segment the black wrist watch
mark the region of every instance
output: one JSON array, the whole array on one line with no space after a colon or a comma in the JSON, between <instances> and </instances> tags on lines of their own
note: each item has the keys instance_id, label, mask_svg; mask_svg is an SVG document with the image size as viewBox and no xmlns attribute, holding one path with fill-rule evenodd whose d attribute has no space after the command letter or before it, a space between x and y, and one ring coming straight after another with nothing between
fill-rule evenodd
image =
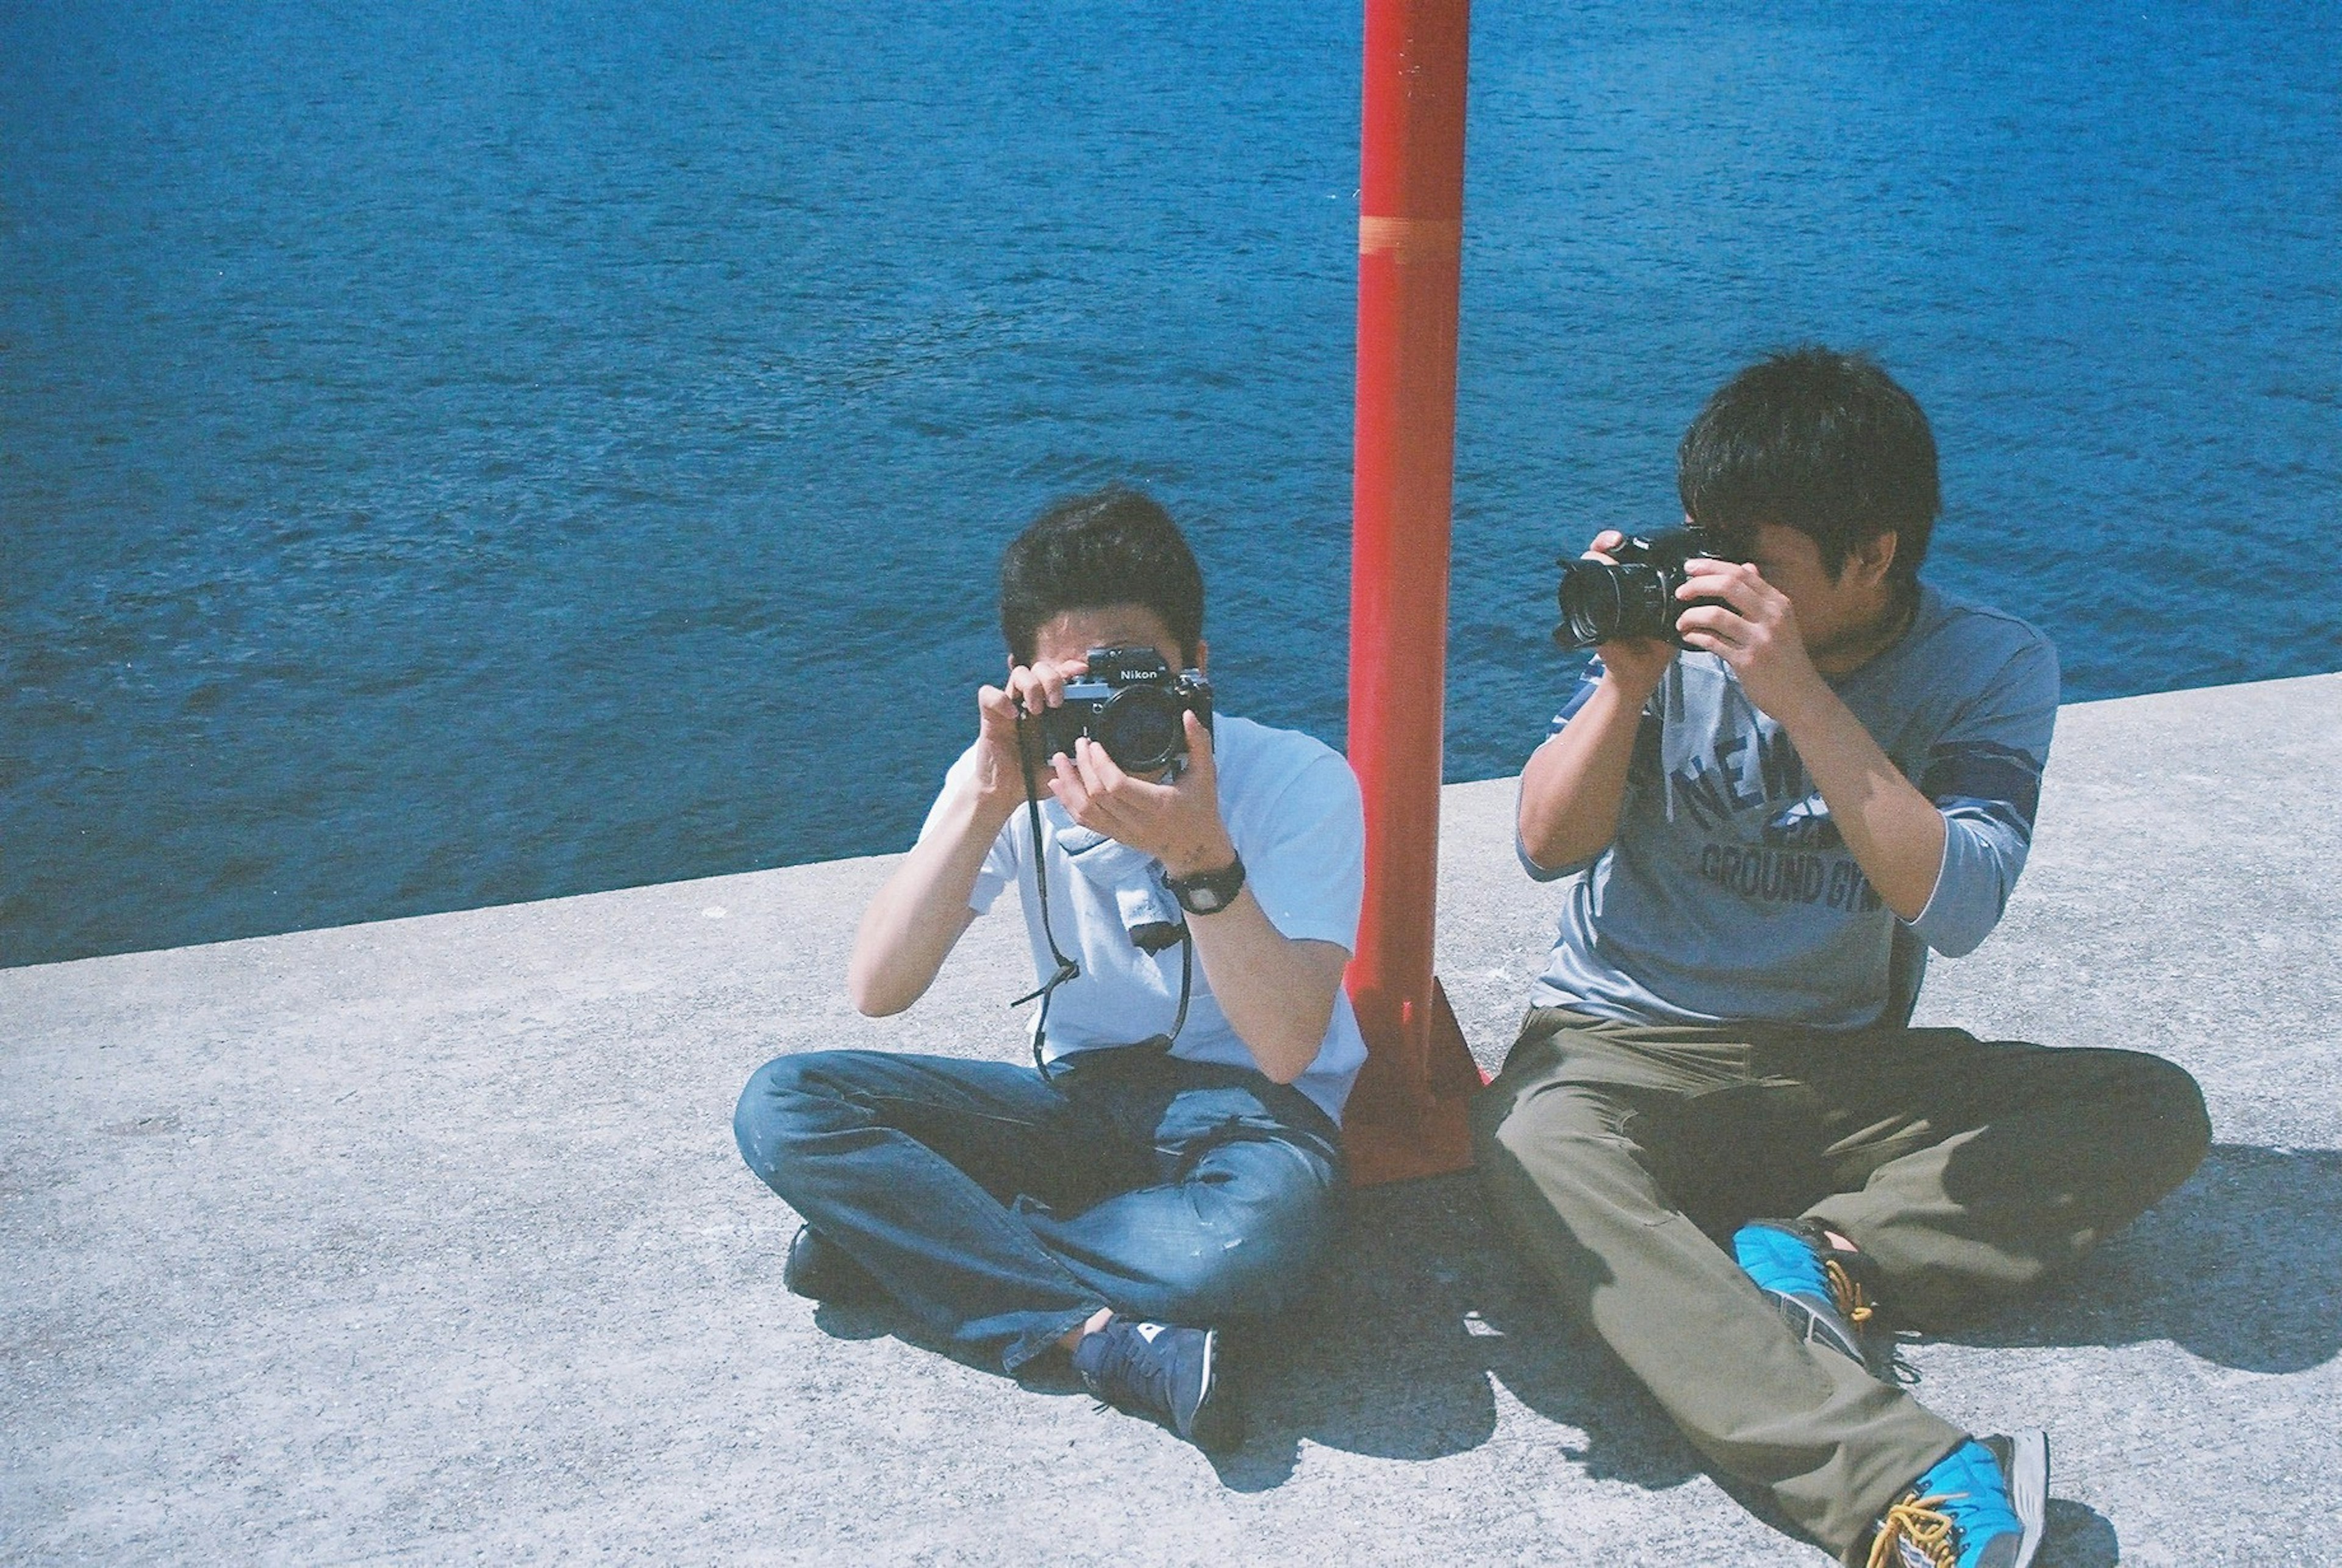
<instances>
[{"instance_id":1,"label":"black wrist watch","mask_svg":"<svg viewBox=\"0 0 2342 1568\"><path fill-rule=\"evenodd\" d=\"M1165 884L1183 909L1192 914L1208 914L1226 909L1236 899L1246 882L1246 870L1240 856L1234 856L1226 867L1184 878L1166 876Z\"/></svg>"}]
</instances>

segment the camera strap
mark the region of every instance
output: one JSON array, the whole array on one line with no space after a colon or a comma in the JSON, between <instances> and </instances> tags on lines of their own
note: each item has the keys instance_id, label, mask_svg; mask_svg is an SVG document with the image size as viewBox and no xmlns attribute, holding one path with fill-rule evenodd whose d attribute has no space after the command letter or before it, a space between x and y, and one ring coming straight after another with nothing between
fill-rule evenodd
<instances>
[{"instance_id":1,"label":"camera strap","mask_svg":"<svg viewBox=\"0 0 2342 1568\"><path fill-rule=\"evenodd\" d=\"M1026 797L1036 895L1045 941L1056 967L1052 976L1035 990L1011 1002L1012 1008L1037 999L1041 1005L1034 1025L1032 1048L1036 1068L1046 1082L1053 1076L1045 1054L1046 1019L1054 992L1062 984L1081 975L1079 964L1062 952L1055 939L1049 907L1046 846L1038 799L1039 790L1025 710L1020 701L1016 713L1017 749ZM1171 1033L1143 1044L1159 1043L1166 1051L1183 1029L1191 999L1194 956L1192 932L1183 919L1176 927L1181 951L1181 978L1178 1002Z\"/></svg>"},{"instance_id":2,"label":"camera strap","mask_svg":"<svg viewBox=\"0 0 2342 1568\"><path fill-rule=\"evenodd\" d=\"M1026 729L1026 714L1020 701L1016 715L1017 748L1026 796L1037 899L1045 940L1056 966L1055 974L1034 991L1011 1002L1011 1008L1038 999L1041 1005L1034 1025L1032 1047L1036 1067L1046 1082L1051 1075L1044 1054L1046 1019L1054 992L1062 984L1079 976L1080 967L1064 954L1056 942L1049 911L1046 848L1031 740Z\"/></svg>"}]
</instances>

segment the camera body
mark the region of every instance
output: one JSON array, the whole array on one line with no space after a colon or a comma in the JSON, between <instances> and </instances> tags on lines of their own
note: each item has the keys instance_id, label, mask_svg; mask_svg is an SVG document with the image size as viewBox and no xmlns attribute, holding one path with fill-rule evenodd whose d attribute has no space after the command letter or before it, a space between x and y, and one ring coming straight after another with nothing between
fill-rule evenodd
<instances>
[{"instance_id":1,"label":"camera body","mask_svg":"<svg viewBox=\"0 0 2342 1568\"><path fill-rule=\"evenodd\" d=\"M1210 684L1199 669L1174 673L1156 651L1142 645L1088 649L1086 673L1066 682L1061 705L1045 710L1041 716L1042 756L1072 753L1077 739L1089 736L1125 772L1142 773L1162 769L1187 752L1183 714L1193 710L1208 728L1213 714Z\"/></svg>"},{"instance_id":2,"label":"camera body","mask_svg":"<svg viewBox=\"0 0 2342 1568\"><path fill-rule=\"evenodd\" d=\"M1676 592L1688 580L1685 564L1693 559L1720 558L1696 529L1675 528L1626 540L1610 553L1616 564L1583 559L1564 559L1556 594L1563 623L1554 630L1555 642L1566 648L1586 648L1617 640L1659 638L1684 646L1676 624L1682 612L1714 600L1677 601Z\"/></svg>"}]
</instances>

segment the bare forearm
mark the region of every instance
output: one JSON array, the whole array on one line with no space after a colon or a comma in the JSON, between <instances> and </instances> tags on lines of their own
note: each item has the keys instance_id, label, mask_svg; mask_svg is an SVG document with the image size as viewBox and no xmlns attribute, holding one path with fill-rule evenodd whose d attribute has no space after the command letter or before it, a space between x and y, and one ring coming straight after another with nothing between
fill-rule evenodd
<instances>
[{"instance_id":1,"label":"bare forearm","mask_svg":"<svg viewBox=\"0 0 2342 1568\"><path fill-rule=\"evenodd\" d=\"M1524 770L1517 826L1522 846L1539 866L1558 867L1590 859L1608 845L1616 834L1645 699L1623 688L1615 675L1606 675L1567 724L1536 751Z\"/></svg>"},{"instance_id":2,"label":"bare forearm","mask_svg":"<svg viewBox=\"0 0 2342 1568\"><path fill-rule=\"evenodd\" d=\"M1248 887L1227 906L1187 919L1197 961L1219 1006L1261 1072L1279 1083L1291 1083L1314 1061L1330 1018L1346 954L1331 942L1289 940L1277 931ZM1053 758L1051 791L1073 820L1156 858L1169 877L1185 880L1227 869L1238 852L1217 806L1217 765L1210 733L1192 711L1184 717L1189 764L1161 782L1129 775L1091 738L1078 741L1073 755Z\"/></svg>"},{"instance_id":3,"label":"bare forearm","mask_svg":"<svg viewBox=\"0 0 2342 1568\"><path fill-rule=\"evenodd\" d=\"M877 1017L904 1010L923 994L974 916L968 901L984 861L1007 815L998 802L986 802L970 787L946 803L946 820L916 846L872 901L861 921L848 968L848 994L857 1012Z\"/></svg>"},{"instance_id":4,"label":"bare forearm","mask_svg":"<svg viewBox=\"0 0 2342 1568\"><path fill-rule=\"evenodd\" d=\"M1931 899L1943 866L1947 829L1940 811L1898 770L1849 709L1826 685L1781 721L1853 856L1887 906L1905 921L1915 920Z\"/></svg>"},{"instance_id":5,"label":"bare forearm","mask_svg":"<svg viewBox=\"0 0 2342 1568\"><path fill-rule=\"evenodd\" d=\"M1188 917L1198 961L1216 1000L1263 1074L1277 1083L1290 1083L1302 1074L1317 1054L1331 1017L1346 954L1332 943L1288 939L1277 931L1248 889L1226 908L1210 914Z\"/></svg>"}]
</instances>

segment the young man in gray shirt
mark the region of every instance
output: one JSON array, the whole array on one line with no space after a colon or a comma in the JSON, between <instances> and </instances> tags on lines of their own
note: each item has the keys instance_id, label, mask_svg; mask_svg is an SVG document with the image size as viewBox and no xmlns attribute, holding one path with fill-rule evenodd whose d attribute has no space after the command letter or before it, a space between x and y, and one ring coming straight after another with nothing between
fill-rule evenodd
<instances>
[{"instance_id":1,"label":"young man in gray shirt","mask_svg":"<svg viewBox=\"0 0 2342 1568\"><path fill-rule=\"evenodd\" d=\"M1607 641L1523 774L1517 825L1522 863L1538 879L1566 879L1558 935L1518 1042L1476 1110L1479 1167L1498 1212L1530 1257L1721 1470L1766 1487L1790 1518L1846 1562L1915 1568L2024 1568L2039 1545L2047 1481L2047 1439L2037 1430L1978 1439L1925 1409L1896 1379L1886 1315L1922 1324L2033 1283L2134 1218L2196 1168L2210 1136L2199 1091L2180 1068L2136 1052L2047 1047L1907 1025L1927 950L1965 954L1996 924L2025 860L2058 697L2055 651L2032 626L1939 594L1917 577L1939 503L1934 439L1917 403L1870 359L1808 347L1746 368L1713 395L1681 443L1678 482L1687 522L1711 555L1686 561L1668 614L1675 636ZM1606 531L1588 554L1605 562L1625 541Z\"/></svg>"}]
</instances>

